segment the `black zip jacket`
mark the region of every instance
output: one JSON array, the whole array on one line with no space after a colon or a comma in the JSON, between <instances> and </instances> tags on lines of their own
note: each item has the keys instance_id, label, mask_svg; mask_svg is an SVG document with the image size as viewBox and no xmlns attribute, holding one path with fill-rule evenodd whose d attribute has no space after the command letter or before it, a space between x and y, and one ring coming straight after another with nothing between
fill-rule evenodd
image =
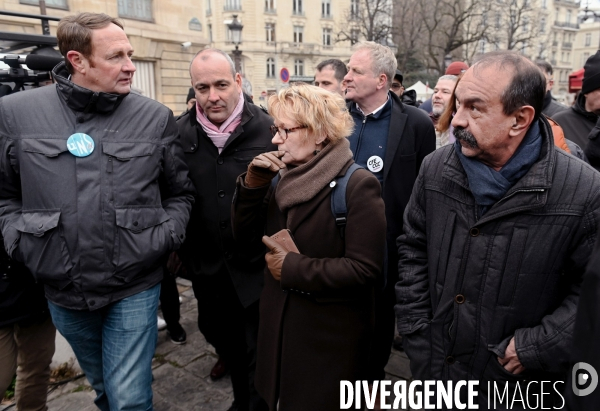
<instances>
[{"instance_id":1,"label":"black zip jacket","mask_svg":"<svg viewBox=\"0 0 600 411\"><path fill-rule=\"evenodd\" d=\"M540 157L523 177L481 218L477 219L475 199L469 189L467 177L452 144L437 150L425 159L405 214L405 234L398 239L400 281L396 284L398 330L404 337L404 348L411 361L411 368L416 379L481 380L480 389L486 390L484 381L508 381L510 385L527 380L566 380L576 313L584 270L591 256L600 223L600 175L587 164L555 148L549 124L544 117L540 121L543 142ZM514 336L517 354L526 371L518 376L509 373L497 362Z\"/></svg>"},{"instance_id":2,"label":"black zip jacket","mask_svg":"<svg viewBox=\"0 0 600 411\"><path fill-rule=\"evenodd\" d=\"M44 283L47 298L55 304L72 309L93 310L150 288L162 280L162 259L170 250L177 249L183 241L193 199L194 190L187 171L174 118L168 108L150 99L136 94L118 95L96 92L78 86L68 80L68 73L62 62L53 71L57 84L0 98L0 224L6 250L11 257L24 263L38 281ZM74 157L67 148L67 140L73 133L85 133L94 140L94 150L88 157Z\"/></svg>"}]
</instances>

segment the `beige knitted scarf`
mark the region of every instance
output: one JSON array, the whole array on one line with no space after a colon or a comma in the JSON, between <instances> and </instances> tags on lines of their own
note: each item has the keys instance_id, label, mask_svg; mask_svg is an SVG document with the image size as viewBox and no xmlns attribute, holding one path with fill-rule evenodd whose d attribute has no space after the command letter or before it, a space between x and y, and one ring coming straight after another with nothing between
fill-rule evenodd
<instances>
[{"instance_id":1,"label":"beige knitted scarf","mask_svg":"<svg viewBox=\"0 0 600 411\"><path fill-rule=\"evenodd\" d=\"M285 212L295 206L306 202L310 200L314 197L335 178L352 157L352 153L349 147L349 142L345 137L334 144L330 143L320 152L308 162L291 169L282 169L280 172L280 180L278 183L275 194L276 201L280 209ZM291 218L291 214L288 214L288 226Z\"/></svg>"}]
</instances>

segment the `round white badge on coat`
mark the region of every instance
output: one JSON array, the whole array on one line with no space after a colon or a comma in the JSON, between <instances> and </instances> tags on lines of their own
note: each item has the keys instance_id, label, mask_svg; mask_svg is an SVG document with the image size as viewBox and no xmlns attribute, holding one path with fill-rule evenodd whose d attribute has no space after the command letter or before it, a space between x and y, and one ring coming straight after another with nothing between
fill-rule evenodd
<instances>
[{"instance_id":1,"label":"round white badge on coat","mask_svg":"<svg viewBox=\"0 0 600 411\"><path fill-rule=\"evenodd\" d=\"M67 147L70 153L77 157L86 157L90 155L94 150L95 145L93 139L89 135L82 133L75 133L68 138L67 143Z\"/></svg>"},{"instance_id":2,"label":"round white badge on coat","mask_svg":"<svg viewBox=\"0 0 600 411\"><path fill-rule=\"evenodd\" d=\"M378 156L372 156L368 159L367 164L367 166L370 171L375 173L381 171L383 168L383 160Z\"/></svg>"}]
</instances>

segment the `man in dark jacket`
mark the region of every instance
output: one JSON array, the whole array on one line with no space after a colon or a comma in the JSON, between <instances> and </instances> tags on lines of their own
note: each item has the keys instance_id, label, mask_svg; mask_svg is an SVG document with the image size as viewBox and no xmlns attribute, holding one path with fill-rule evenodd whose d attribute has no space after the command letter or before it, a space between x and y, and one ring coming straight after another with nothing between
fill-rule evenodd
<instances>
[{"instance_id":1,"label":"man in dark jacket","mask_svg":"<svg viewBox=\"0 0 600 411\"><path fill-rule=\"evenodd\" d=\"M588 142L588 136L594 127L598 118L600 111L600 51L588 58L584 66L584 76L581 90L574 105L570 108L556 114L552 117L563 129L565 138L572 141L581 147L585 152Z\"/></svg>"},{"instance_id":2,"label":"man in dark jacket","mask_svg":"<svg viewBox=\"0 0 600 411\"><path fill-rule=\"evenodd\" d=\"M566 381L575 315L584 269L590 257L600 221L600 175L585 163L555 148L549 124L541 112L545 90L545 80L535 65L524 57L512 52L495 52L486 54L464 74L455 91L457 111L452 121L457 142L438 150L425 159L405 215L405 234L398 239L400 280L396 287L398 325L415 379L458 380L479 380L480 404L484 405L496 382L502 391L507 382L510 399L519 387L525 391L524 381ZM528 389L528 395L544 393L547 407L554 398L561 406L561 399L550 384L536 384ZM556 389L565 390L562 382Z\"/></svg>"},{"instance_id":3,"label":"man in dark jacket","mask_svg":"<svg viewBox=\"0 0 600 411\"><path fill-rule=\"evenodd\" d=\"M590 164L598 171L600 171L600 118L588 136L588 144L584 152Z\"/></svg>"},{"instance_id":4,"label":"man in dark jacket","mask_svg":"<svg viewBox=\"0 0 600 411\"><path fill-rule=\"evenodd\" d=\"M190 176L197 190L196 205L192 210L187 239L179 254L189 274L193 276L193 289L198 302L198 327L230 369L235 401L230 410L260 410L266 407L254 389L253 381L258 323L258 300L262 290L265 248L262 242L248 243L236 243L233 238L230 215L237 176L246 171L248 163L258 154L275 150L270 130L273 120L258 107L245 100L242 94L240 74L235 72L234 64L226 53L215 49L206 49L197 54L190 66L191 83L195 91L197 103L195 107L180 117L177 122L184 147L185 157L190 169Z\"/></svg>"},{"instance_id":5,"label":"man in dark jacket","mask_svg":"<svg viewBox=\"0 0 600 411\"><path fill-rule=\"evenodd\" d=\"M18 368L15 391L16 407L20 410L39 410L46 409L46 404L51 362L55 349L55 338L56 330L51 320L42 285L36 284L30 272L22 264L10 259L2 249L0 253L0 393L4 393L10 384Z\"/></svg>"},{"instance_id":6,"label":"man in dark jacket","mask_svg":"<svg viewBox=\"0 0 600 411\"><path fill-rule=\"evenodd\" d=\"M566 110L569 108L562 104L558 103L553 97L551 93L554 83L553 76L553 69L551 65L547 61L543 60L536 60L535 63L542 72L546 80L546 92L543 105L542 112L545 115L552 118L558 113Z\"/></svg>"},{"instance_id":7,"label":"man in dark jacket","mask_svg":"<svg viewBox=\"0 0 600 411\"><path fill-rule=\"evenodd\" d=\"M600 409L600 391L599 385L600 359L600 317L600 239L599 239L591 256L584 278L578 308L573 339L571 361L573 366L577 365L577 369L571 369L568 380L566 398L568 409L572 411L594 411ZM576 387L580 391L576 394L572 387Z\"/></svg>"},{"instance_id":8,"label":"man in dark jacket","mask_svg":"<svg viewBox=\"0 0 600 411\"><path fill-rule=\"evenodd\" d=\"M372 172L379 180L382 185L382 194L385 205L387 225L386 284L377 299L375 332L370 364L369 380L379 380L385 377L384 368L389 358L394 334L394 285L397 280L397 269L398 259L396 251L395 240L402 232L402 217L423 158L435 149L435 134L432 122L422 110L403 104L396 94L390 92L390 87L396 68L396 60L390 48L371 42L356 44L348 65L349 71L345 78L347 89L348 108L355 121L355 129L349 139L355 161ZM380 56L378 61L374 56Z\"/></svg>"},{"instance_id":9,"label":"man in dark jacket","mask_svg":"<svg viewBox=\"0 0 600 411\"><path fill-rule=\"evenodd\" d=\"M81 367L97 394L95 402L102 411L152 408L151 365L157 338L157 309L163 263L167 255L184 241L194 190L189 178L173 115L166 107L152 100L130 92L134 67L130 59L133 51L119 21L104 14L82 13L61 19L57 31L58 45L66 61L53 69L55 85L0 98L0 226L8 256L25 264L39 283L44 283L53 322L72 347Z\"/></svg>"}]
</instances>

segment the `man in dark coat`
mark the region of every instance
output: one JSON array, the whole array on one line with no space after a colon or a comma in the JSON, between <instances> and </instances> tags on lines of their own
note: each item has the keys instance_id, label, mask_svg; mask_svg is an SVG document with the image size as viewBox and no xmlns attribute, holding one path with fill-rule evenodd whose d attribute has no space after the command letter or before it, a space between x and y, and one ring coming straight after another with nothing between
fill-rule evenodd
<instances>
[{"instance_id":1,"label":"man in dark coat","mask_svg":"<svg viewBox=\"0 0 600 411\"><path fill-rule=\"evenodd\" d=\"M573 340L571 360L573 366L579 364L580 373L572 368L567 385L566 398L568 409L574 411L592 411L600 409L600 388L598 388L600 367L600 319L599 315L600 311L600 240L596 240L596 245L589 262L583 282L578 308ZM589 393L579 391L577 396L571 388L575 386L579 390L592 389ZM587 367L593 367L593 371Z\"/></svg>"},{"instance_id":2,"label":"man in dark coat","mask_svg":"<svg viewBox=\"0 0 600 411\"><path fill-rule=\"evenodd\" d=\"M355 122L355 130L349 138L355 162L371 171L378 179L382 185L382 196L385 204L387 225L386 282L377 299L375 332L371 360L370 380L379 380L384 378L384 368L389 358L394 334L394 285L397 280L397 266L398 260L395 243L396 238L402 233L402 217L423 158L435 149L435 133L432 122L422 110L403 104L396 94L389 91L396 69L396 60L390 48L371 42L365 42L356 45L348 65L349 71L345 78L347 89L348 108ZM376 61L374 56L382 56L380 61Z\"/></svg>"},{"instance_id":3,"label":"man in dark coat","mask_svg":"<svg viewBox=\"0 0 600 411\"><path fill-rule=\"evenodd\" d=\"M232 233L230 213L237 176L246 171L248 163L258 154L275 150L269 128L273 123L272 119L258 107L245 100L241 89L242 80L229 56L220 50L206 49L197 54L191 63L190 74L197 101L197 105L181 116L177 121L191 178L197 190L196 205L192 210L186 241L179 254L188 273L192 277L194 293L198 301L198 327L230 369L235 401L230 410L260 410L266 407L254 389L253 381L258 323L258 300L262 290L265 248L260 240L249 243L235 243Z\"/></svg>"},{"instance_id":4,"label":"man in dark coat","mask_svg":"<svg viewBox=\"0 0 600 411\"><path fill-rule=\"evenodd\" d=\"M486 54L464 74L454 93L457 111L452 121L457 142L438 150L425 159L405 215L405 234L398 239L400 280L396 287L398 325L415 379L458 380L479 380L480 405L487 404L486 395L497 382L502 390L508 382L509 397L513 398L518 382L525 392L524 381L562 381L556 388L562 391L567 376L576 309L584 271L591 254L600 221L600 175L585 163L555 148L549 123L541 113L546 81L535 65L524 57L512 52L495 52ZM551 385L536 384L528 389L528 395L544 393L547 407L553 403L561 407L561 399Z\"/></svg>"},{"instance_id":5,"label":"man in dark coat","mask_svg":"<svg viewBox=\"0 0 600 411\"><path fill-rule=\"evenodd\" d=\"M589 162L596 170L600 171L600 118L590 133L588 137L588 144L584 152Z\"/></svg>"},{"instance_id":6,"label":"man in dark coat","mask_svg":"<svg viewBox=\"0 0 600 411\"><path fill-rule=\"evenodd\" d=\"M45 297L43 285L35 283L34 278L24 265L9 258L2 248L0 252L0 393L4 393L10 384L18 368L15 391L16 404L19 410L38 410L45 409L50 375L50 366L55 349L55 338L56 330L52 322Z\"/></svg>"},{"instance_id":7,"label":"man in dark coat","mask_svg":"<svg viewBox=\"0 0 600 411\"><path fill-rule=\"evenodd\" d=\"M554 99L551 93L554 84L553 75L553 68L547 61L543 60L536 60L535 63L542 72L546 80L546 92L543 105L542 112L545 115L552 118L558 113L564 111L568 109L568 107L561 104Z\"/></svg>"},{"instance_id":8,"label":"man in dark coat","mask_svg":"<svg viewBox=\"0 0 600 411\"><path fill-rule=\"evenodd\" d=\"M581 147L585 152L588 142L588 137L598 119L598 113L600 113L600 51L588 58L584 66L584 76L581 90L574 105L567 110L557 113L552 117L563 129L565 138L572 141Z\"/></svg>"}]
</instances>

